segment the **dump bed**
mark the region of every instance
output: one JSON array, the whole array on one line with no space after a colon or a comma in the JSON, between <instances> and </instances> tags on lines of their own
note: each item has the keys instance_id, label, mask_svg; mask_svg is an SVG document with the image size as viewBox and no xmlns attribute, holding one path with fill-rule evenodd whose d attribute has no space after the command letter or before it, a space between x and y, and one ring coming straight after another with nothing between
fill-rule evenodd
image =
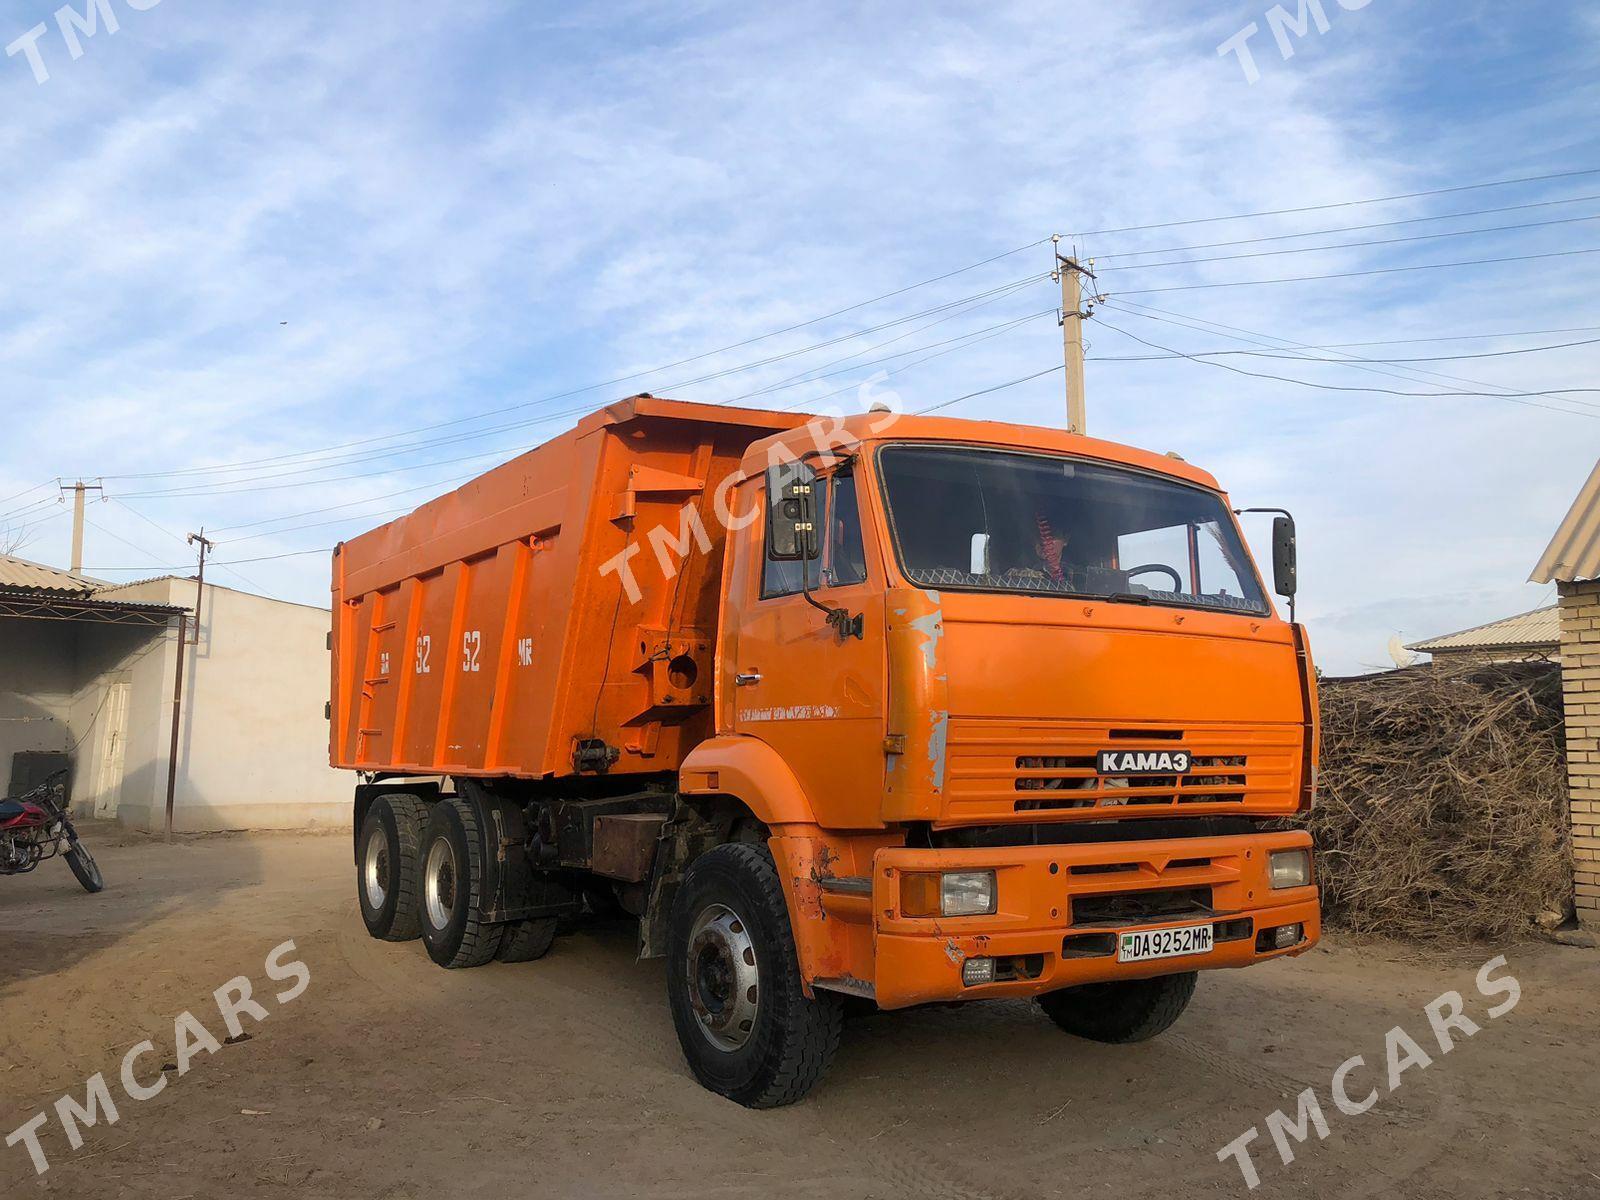
<instances>
[{"instance_id":1,"label":"dump bed","mask_svg":"<svg viewBox=\"0 0 1600 1200\"><path fill-rule=\"evenodd\" d=\"M714 509L718 490L754 440L803 424L803 416L639 397L594 412L576 428L389 523L342 544L334 551L331 760L336 767L425 774L545 776L573 774L579 746L616 761L585 760L615 773L671 771L711 731L716 621L725 530ZM683 562L682 509L693 505L711 545L705 553L691 532L685 569L666 575L655 546L669 533L662 553L675 565ZM628 595L622 570L601 568L625 553L637 593Z\"/></svg>"}]
</instances>

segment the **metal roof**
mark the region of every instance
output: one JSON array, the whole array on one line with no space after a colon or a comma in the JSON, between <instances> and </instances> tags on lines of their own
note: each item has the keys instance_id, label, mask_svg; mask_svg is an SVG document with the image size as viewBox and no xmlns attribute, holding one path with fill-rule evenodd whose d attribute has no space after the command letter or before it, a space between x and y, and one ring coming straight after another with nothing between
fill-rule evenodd
<instances>
[{"instance_id":1,"label":"metal roof","mask_svg":"<svg viewBox=\"0 0 1600 1200\"><path fill-rule=\"evenodd\" d=\"M1554 648L1560 646L1559 606L1551 606L1409 645L1408 650L1426 653L1525 647Z\"/></svg>"},{"instance_id":2,"label":"metal roof","mask_svg":"<svg viewBox=\"0 0 1600 1200\"><path fill-rule=\"evenodd\" d=\"M12 590L44 592L66 595L86 596L104 585L103 581L7 555L0 555L0 586Z\"/></svg>"},{"instance_id":3,"label":"metal roof","mask_svg":"<svg viewBox=\"0 0 1600 1200\"><path fill-rule=\"evenodd\" d=\"M1567 582L1600 578L1600 460L1595 466L1530 577L1530 581L1538 583Z\"/></svg>"},{"instance_id":4,"label":"metal roof","mask_svg":"<svg viewBox=\"0 0 1600 1200\"><path fill-rule=\"evenodd\" d=\"M108 600L30 589L12 589L0 587L0 617L106 623L128 625L166 626L172 618L187 612L186 608L172 605Z\"/></svg>"}]
</instances>

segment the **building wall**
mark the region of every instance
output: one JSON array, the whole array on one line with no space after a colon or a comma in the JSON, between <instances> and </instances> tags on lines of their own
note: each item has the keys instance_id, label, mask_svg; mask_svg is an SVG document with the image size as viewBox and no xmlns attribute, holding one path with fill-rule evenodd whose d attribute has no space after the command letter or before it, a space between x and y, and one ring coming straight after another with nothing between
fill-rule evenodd
<instances>
[{"instance_id":1,"label":"building wall","mask_svg":"<svg viewBox=\"0 0 1600 1200\"><path fill-rule=\"evenodd\" d=\"M70 623L8 617L0 620L0 795L8 789L13 755L19 751L68 751L72 744L71 715L76 688L71 667L74 655L75 626Z\"/></svg>"},{"instance_id":2,"label":"building wall","mask_svg":"<svg viewBox=\"0 0 1600 1200\"><path fill-rule=\"evenodd\" d=\"M184 693L174 825L181 832L245 829L342 827L349 822L354 776L328 767L328 726L324 714L329 678L329 611L275 600L208 584L200 611L198 643L184 646ZM161 653L131 665L137 727L130 723L128 768L117 816L124 823L151 830L163 827L173 678L176 661L175 639L169 639ZM196 602L194 581L168 578L106 591L104 597L192 606Z\"/></svg>"},{"instance_id":3,"label":"building wall","mask_svg":"<svg viewBox=\"0 0 1600 1200\"><path fill-rule=\"evenodd\" d=\"M1600 581L1559 584L1564 697L1570 804L1575 865L1575 901L1579 922L1590 928L1600 928Z\"/></svg>"}]
</instances>

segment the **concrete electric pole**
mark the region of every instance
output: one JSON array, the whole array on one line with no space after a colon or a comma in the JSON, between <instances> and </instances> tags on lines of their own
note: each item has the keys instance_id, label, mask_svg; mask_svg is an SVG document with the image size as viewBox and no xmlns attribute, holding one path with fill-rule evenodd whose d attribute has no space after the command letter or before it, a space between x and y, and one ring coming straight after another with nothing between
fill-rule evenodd
<instances>
[{"instance_id":1,"label":"concrete electric pole","mask_svg":"<svg viewBox=\"0 0 1600 1200\"><path fill-rule=\"evenodd\" d=\"M205 563L208 552L214 549L215 543L206 538L202 529L199 533L189 533L187 540L192 545L198 545L199 549L196 602L194 613L194 642L198 645L199 640L201 613L204 597L203 592Z\"/></svg>"},{"instance_id":2,"label":"concrete electric pole","mask_svg":"<svg viewBox=\"0 0 1600 1200\"><path fill-rule=\"evenodd\" d=\"M175 795L183 698L184 663L186 655L188 621L185 614L179 613L177 659L175 665L172 719L165 804L165 832L168 842L172 839L174 828ZM197 579L197 595L192 625L194 645L199 643L205 560L207 553L216 545L205 537L202 529L201 533L190 533L187 538L188 544L200 546Z\"/></svg>"},{"instance_id":3,"label":"concrete electric pole","mask_svg":"<svg viewBox=\"0 0 1600 1200\"><path fill-rule=\"evenodd\" d=\"M1061 314L1068 424L1068 432L1082 434L1086 432L1086 402L1082 322L1088 314L1083 311L1081 277L1095 278L1093 273L1072 258L1059 254L1060 235L1054 235L1051 240L1055 246L1056 266L1052 274L1060 282L1062 298Z\"/></svg>"},{"instance_id":4,"label":"concrete electric pole","mask_svg":"<svg viewBox=\"0 0 1600 1200\"><path fill-rule=\"evenodd\" d=\"M85 494L87 490L104 491L100 485L89 485L80 480L69 488L74 492L74 517L70 569L73 574L80 574L83 566L83 549L85 518ZM63 492L70 489L63 483L60 488Z\"/></svg>"}]
</instances>

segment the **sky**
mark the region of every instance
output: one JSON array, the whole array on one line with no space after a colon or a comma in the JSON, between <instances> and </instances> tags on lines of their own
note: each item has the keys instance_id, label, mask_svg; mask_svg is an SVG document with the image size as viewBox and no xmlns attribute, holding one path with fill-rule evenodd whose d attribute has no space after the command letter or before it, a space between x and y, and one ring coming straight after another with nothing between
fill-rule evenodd
<instances>
[{"instance_id":1,"label":"sky","mask_svg":"<svg viewBox=\"0 0 1600 1200\"><path fill-rule=\"evenodd\" d=\"M1600 344L1599 302L1600 214L1600 10L1574 2L1325 0L1297 34L1261 0L1036 4L406 3L203 4L190 0L102 0L92 36L52 0L0 0L0 230L0 525L26 558L66 566L72 521L54 481L91 480L85 569L106 579L136 579L194 562L181 535L203 527L215 538L219 582L325 605L329 547L572 425L580 413L635 391L764 407L855 406L887 389L916 409L1047 370L1062 360L1048 237L1056 233L1093 265L1104 301L1086 323L1089 432L1184 458L1213 471L1238 505L1291 508L1299 521L1301 614L1325 671L1390 666L1390 639L1417 640L1541 606L1552 593L1524 581L1600 451ZM1063 425L1059 371L950 406L948 415ZM1223 45L1253 24L1253 71ZM1269 522L1249 532L1264 561Z\"/></svg>"}]
</instances>

